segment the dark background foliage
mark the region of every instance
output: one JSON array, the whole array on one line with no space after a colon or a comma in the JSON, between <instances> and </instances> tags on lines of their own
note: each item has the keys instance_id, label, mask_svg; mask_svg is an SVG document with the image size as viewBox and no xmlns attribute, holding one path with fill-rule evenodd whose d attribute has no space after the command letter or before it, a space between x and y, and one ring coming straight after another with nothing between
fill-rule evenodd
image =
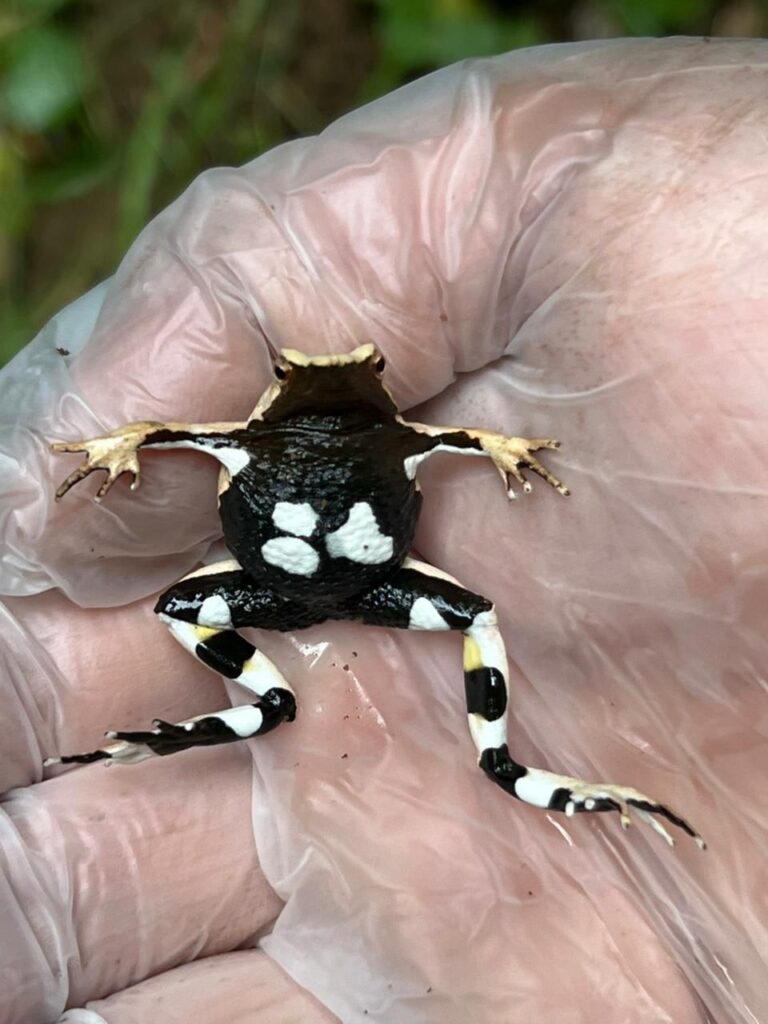
<instances>
[{"instance_id":1,"label":"dark background foliage","mask_svg":"<svg viewBox=\"0 0 768 1024\"><path fill-rule=\"evenodd\" d=\"M435 68L469 56L482 56L546 42L628 35L762 35L768 20L765 0L429 0L132 0L0 0L0 364L12 356L54 312L110 273L142 226L207 166L242 163L284 140L317 132L342 113Z\"/></svg>"}]
</instances>

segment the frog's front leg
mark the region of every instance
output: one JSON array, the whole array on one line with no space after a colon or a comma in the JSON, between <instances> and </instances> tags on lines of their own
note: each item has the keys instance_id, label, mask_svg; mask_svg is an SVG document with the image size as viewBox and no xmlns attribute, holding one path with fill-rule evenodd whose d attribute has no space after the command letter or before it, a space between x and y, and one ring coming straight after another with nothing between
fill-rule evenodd
<instances>
[{"instance_id":1,"label":"frog's front leg","mask_svg":"<svg viewBox=\"0 0 768 1024\"><path fill-rule=\"evenodd\" d=\"M675 842L657 818L662 818L686 832L703 848L703 842L692 826L668 807L632 788L608 783L588 783L576 778L522 765L510 756L507 737L508 673L507 657L492 602L461 587L452 577L423 563L407 558L404 565L390 580L355 601L345 617L362 618L367 624L421 630L461 630L464 634L464 674L469 727L479 758L479 765L489 777L508 793L525 802L541 808L562 811L568 816L578 812L618 811L624 828L629 824L631 810L671 845Z\"/></svg>"},{"instance_id":2,"label":"frog's front leg","mask_svg":"<svg viewBox=\"0 0 768 1024\"><path fill-rule=\"evenodd\" d=\"M172 422L166 423L143 421L126 425L106 435L86 440L53 442L50 449L57 453L85 453L85 461L61 483L55 495L57 501L75 484L96 470L103 470L107 474L94 499L100 501L120 476L127 472L132 478L131 489L135 490L139 486L140 474L138 448L191 448L213 455L233 475L247 463L248 457L241 446L246 423L224 423L192 424Z\"/></svg>"},{"instance_id":3,"label":"frog's front leg","mask_svg":"<svg viewBox=\"0 0 768 1024\"><path fill-rule=\"evenodd\" d=\"M111 731L106 734L111 742L91 752L47 759L45 766L61 763L87 763L98 760L128 764L137 763L153 755L163 756L190 748L231 742L268 733L283 722L294 721L296 702L292 689L274 664L236 631L235 627L248 625L285 630L304 627L320 620L317 614L258 587L242 570L236 561L228 560L191 573L164 593L158 601L155 610L184 648L209 667L248 690L257 698L255 703L229 708L176 723L154 720L152 730L135 732Z\"/></svg>"},{"instance_id":4,"label":"frog's front leg","mask_svg":"<svg viewBox=\"0 0 768 1024\"><path fill-rule=\"evenodd\" d=\"M533 453L542 449L558 449L561 442L550 438L533 438L509 437L482 429L468 428L438 427L423 424L400 421L417 435L414 454L405 459L406 471L412 477L419 463L432 454L440 452L490 457L502 478L508 498L513 499L517 496L511 484L511 479L517 480L525 493L530 493L532 486L524 475L524 470L531 470L540 476L564 497L570 494L570 490L536 458Z\"/></svg>"}]
</instances>

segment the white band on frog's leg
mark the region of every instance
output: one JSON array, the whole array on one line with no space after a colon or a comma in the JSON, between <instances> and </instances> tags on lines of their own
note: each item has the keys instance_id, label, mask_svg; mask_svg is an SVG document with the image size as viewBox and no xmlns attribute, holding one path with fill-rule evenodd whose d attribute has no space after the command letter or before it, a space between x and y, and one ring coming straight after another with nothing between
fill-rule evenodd
<instances>
[{"instance_id":1,"label":"white band on frog's leg","mask_svg":"<svg viewBox=\"0 0 768 1024\"><path fill-rule=\"evenodd\" d=\"M264 694L258 704L241 705L198 716L176 723L155 720L151 731L111 731L106 734L111 741L93 752L47 759L44 763L46 767L58 764L79 763L83 764L101 760L107 763L136 764L152 756L165 756L197 746L219 745L265 734L285 721L292 721L295 716L295 702L292 694L273 688Z\"/></svg>"},{"instance_id":2,"label":"white band on frog's leg","mask_svg":"<svg viewBox=\"0 0 768 1024\"><path fill-rule=\"evenodd\" d=\"M561 811L570 816L577 812L618 811L624 828L630 824L631 809L671 846L674 841L662 824L653 815L660 816L692 836L703 850L704 842L688 822L665 806L630 787L604 783L591 784L576 778L518 764L510 756L507 743L507 661L503 641L499 632L494 610L479 613L464 634L464 667L470 730L477 749L481 768L506 791L522 801L537 807Z\"/></svg>"},{"instance_id":3,"label":"white band on frog's leg","mask_svg":"<svg viewBox=\"0 0 768 1024\"><path fill-rule=\"evenodd\" d=\"M505 647L498 627L495 608L476 614L471 625L464 632L464 667L465 687L470 733L480 756L485 749L499 747L507 742L508 668Z\"/></svg>"},{"instance_id":4,"label":"white band on frog's leg","mask_svg":"<svg viewBox=\"0 0 768 1024\"><path fill-rule=\"evenodd\" d=\"M173 636L184 648L209 667L237 683L261 698L274 689L284 690L293 696L293 690L273 662L234 630L217 628L194 624L177 619L160 612L159 617L168 627Z\"/></svg>"},{"instance_id":5,"label":"white band on frog's leg","mask_svg":"<svg viewBox=\"0 0 768 1024\"><path fill-rule=\"evenodd\" d=\"M668 842L672 844L672 838L655 815L681 828L702 845L702 840L687 822L670 809L630 787L602 783L590 784L579 779L519 764L510 755L507 742L508 674L507 659L494 608L486 600L463 589L452 577L423 563L408 558L401 571L384 592L374 592L369 600L361 602L366 620L382 625L399 625L414 629L461 629L464 634L464 669L469 728L478 753L480 766L493 781L520 800L538 807L562 811L568 816L577 812L618 811L625 828L630 820L630 809Z\"/></svg>"},{"instance_id":6,"label":"white band on frog's leg","mask_svg":"<svg viewBox=\"0 0 768 1024\"><path fill-rule=\"evenodd\" d=\"M227 575L243 571L237 560L229 559L196 570L188 574L161 597L155 609L161 621L165 623L174 637L184 648L209 667L261 697L276 689L285 691L293 697L292 689L275 665L233 628L233 618L237 613L237 600L248 587L223 582ZM183 584L189 581L199 581L201 577L217 577L211 580L210 592L206 595L206 586L185 590Z\"/></svg>"},{"instance_id":7,"label":"white band on frog's leg","mask_svg":"<svg viewBox=\"0 0 768 1024\"><path fill-rule=\"evenodd\" d=\"M181 620L160 611L159 616L179 643L204 664L247 689L259 698L259 704L239 706L181 724L197 743L227 742L226 738L218 740L205 738L211 730L237 733L230 738L243 738L268 732L284 721L293 721L296 713L295 696L291 687L273 663L233 629L203 624L231 622L231 614L225 600L217 596L204 599L197 614L198 624Z\"/></svg>"},{"instance_id":8,"label":"white band on frog's leg","mask_svg":"<svg viewBox=\"0 0 768 1024\"><path fill-rule=\"evenodd\" d=\"M106 735L113 741L92 752L46 759L45 767L61 763L88 763L99 760L109 763L136 764L154 755L164 756L193 746L225 743L266 733L284 721L295 719L296 703L292 689L273 663L234 630L194 624L160 612L160 617L183 647L208 666L243 686L259 698L258 704L240 706L186 720L177 724L155 721L153 730L144 732L111 732ZM224 609L218 605L210 610L221 620Z\"/></svg>"},{"instance_id":9,"label":"white band on frog's leg","mask_svg":"<svg viewBox=\"0 0 768 1024\"><path fill-rule=\"evenodd\" d=\"M112 742L93 752L46 759L45 766L72 763L90 763L99 759L108 763L136 764L152 756L164 756L200 745L216 745L265 734L283 722L293 720L295 716L295 699L285 683L278 688L275 674L265 671L260 687L259 702L255 704L241 705L198 716L176 723L155 720L151 731L111 731L106 734ZM278 672L277 679L282 680Z\"/></svg>"},{"instance_id":10,"label":"white band on frog's leg","mask_svg":"<svg viewBox=\"0 0 768 1024\"><path fill-rule=\"evenodd\" d=\"M111 732L107 735L123 746L109 754L112 760L132 763L152 754L165 756L196 746L207 746L233 742L267 733L287 719L291 720L295 711L288 708L283 695L274 699L266 699L254 705L241 705L202 715L175 724L155 719L151 732Z\"/></svg>"}]
</instances>

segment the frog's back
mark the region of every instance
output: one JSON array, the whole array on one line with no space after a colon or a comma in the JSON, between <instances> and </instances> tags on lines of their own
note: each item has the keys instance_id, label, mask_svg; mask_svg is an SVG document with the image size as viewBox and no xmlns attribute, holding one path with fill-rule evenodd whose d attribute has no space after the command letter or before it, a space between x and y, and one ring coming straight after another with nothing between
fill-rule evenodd
<instances>
[{"instance_id":1,"label":"frog's back","mask_svg":"<svg viewBox=\"0 0 768 1024\"><path fill-rule=\"evenodd\" d=\"M220 511L226 542L245 570L267 589L315 607L333 609L348 598L386 579L407 555L413 537L421 498L405 470L405 434L396 423L381 423L338 431L332 423L311 426L290 424L256 425L243 447L249 461L234 474L228 488L220 496Z\"/></svg>"}]
</instances>

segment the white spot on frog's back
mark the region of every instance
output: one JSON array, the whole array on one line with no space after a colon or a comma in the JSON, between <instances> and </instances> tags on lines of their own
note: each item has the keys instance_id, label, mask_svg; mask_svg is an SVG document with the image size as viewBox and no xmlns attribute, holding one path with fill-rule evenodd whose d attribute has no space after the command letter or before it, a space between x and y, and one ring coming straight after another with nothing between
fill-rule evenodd
<instances>
[{"instance_id":1,"label":"white spot on frog's back","mask_svg":"<svg viewBox=\"0 0 768 1024\"><path fill-rule=\"evenodd\" d=\"M265 561L294 575L311 576L316 570L319 563L319 555L307 542L295 537L280 537L269 540L261 546L261 554Z\"/></svg>"},{"instance_id":2,"label":"white spot on frog's back","mask_svg":"<svg viewBox=\"0 0 768 1024\"><path fill-rule=\"evenodd\" d=\"M358 502L353 505L346 521L340 528L326 536L325 542L328 553L334 558L343 557L361 564L377 564L385 562L392 557L394 546L393 538L385 535L381 531L371 506L366 502Z\"/></svg>"},{"instance_id":3,"label":"white spot on frog's back","mask_svg":"<svg viewBox=\"0 0 768 1024\"><path fill-rule=\"evenodd\" d=\"M296 503L281 501L276 503L272 516L273 522L277 528L295 536L308 537L313 533L317 525L318 515L308 503Z\"/></svg>"}]
</instances>

